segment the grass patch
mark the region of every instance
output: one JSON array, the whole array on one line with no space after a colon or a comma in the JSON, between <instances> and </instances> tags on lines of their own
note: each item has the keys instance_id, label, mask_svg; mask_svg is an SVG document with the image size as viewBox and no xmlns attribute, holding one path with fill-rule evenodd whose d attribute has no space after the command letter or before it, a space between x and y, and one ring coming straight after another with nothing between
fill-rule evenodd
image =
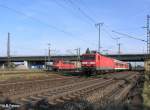
<instances>
[{"instance_id":1,"label":"grass patch","mask_svg":"<svg viewBox=\"0 0 150 110\"><path fill-rule=\"evenodd\" d=\"M0 81L3 80L11 80L26 79L34 79L44 77L51 77L49 78L53 77L57 77L61 75L55 73L49 72L28 72L24 73L20 72L20 74L18 71L16 75L13 71L11 75L11 70L9 74L5 73L1 73L0 76Z\"/></svg>"}]
</instances>

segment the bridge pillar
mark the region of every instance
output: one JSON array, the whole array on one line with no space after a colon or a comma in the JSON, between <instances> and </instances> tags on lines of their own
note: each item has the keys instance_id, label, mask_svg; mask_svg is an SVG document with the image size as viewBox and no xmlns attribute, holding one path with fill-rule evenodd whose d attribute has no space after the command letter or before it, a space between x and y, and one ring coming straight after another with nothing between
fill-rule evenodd
<instances>
[{"instance_id":1,"label":"bridge pillar","mask_svg":"<svg viewBox=\"0 0 150 110\"><path fill-rule=\"evenodd\" d=\"M24 61L24 63L25 69L29 69L30 67L29 66L29 62L28 61Z\"/></svg>"},{"instance_id":2,"label":"bridge pillar","mask_svg":"<svg viewBox=\"0 0 150 110\"><path fill-rule=\"evenodd\" d=\"M28 62L29 61L24 61L22 62L15 62L16 66L15 69L20 70L24 70L29 69Z\"/></svg>"},{"instance_id":3,"label":"bridge pillar","mask_svg":"<svg viewBox=\"0 0 150 110\"><path fill-rule=\"evenodd\" d=\"M145 71L150 72L150 59L148 59L144 61L144 65Z\"/></svg>"},{"instance_id":4,"label":"bridge pillar","mask_svg":"<svg viewBox=\"0 0 150 110\"><path fill-rule=\"evenodd\" d=\"M5 65L3 64L1 64L0 67L0 69L5 69Z\"/></svg>"},{"instance_id":5,"label":"bridge pillar","mask_svg":"<svg viewBox=\"0 0 150 110\"><path fill-rule=\"evenodd\" d=\"M5 69L5 62L0 62L0 69Z\"/></svg>"}]
</instances>

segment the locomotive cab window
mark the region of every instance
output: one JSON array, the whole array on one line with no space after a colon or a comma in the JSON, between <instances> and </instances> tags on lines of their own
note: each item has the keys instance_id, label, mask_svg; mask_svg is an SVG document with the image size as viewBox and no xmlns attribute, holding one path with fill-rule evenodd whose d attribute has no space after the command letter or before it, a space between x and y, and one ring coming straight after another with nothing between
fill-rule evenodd
<instances>
[{"instance_id":1,"label":"locomotive cab window","mask_svg":"<svg viewBox=\"0 0 150 110\"><path fill-rule=\"evenodd\" d=\"M82 60L95 60L95 55L84 55L83 57L82 55Z\"/></svg>"}]
</instances>

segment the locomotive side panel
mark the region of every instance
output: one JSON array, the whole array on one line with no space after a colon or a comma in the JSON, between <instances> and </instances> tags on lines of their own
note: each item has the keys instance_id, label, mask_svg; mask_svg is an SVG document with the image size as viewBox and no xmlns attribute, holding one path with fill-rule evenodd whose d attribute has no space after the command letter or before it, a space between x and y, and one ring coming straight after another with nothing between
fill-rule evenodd
<instances>
[{"instance_id":1,"label":"locomotive side panel","mask_svg":"<svg viewBox=\"0 0 150 110\"><path fill-rule=\"evenodd\" d=\"M62 60L57 60L59 61L55 61L53 65L53 70L72 70L76 69L76 67L74 63L66 62L65 62Z\"/></svg>"},{"instance_id":2,"label":"locomotive side panel","mask_svg":"<svg viewBox=\"0 0 150 110\"><path fill-rule=\"evenodd\" d=\"M97 65L96 66L97 70L113 70L114 68L114 64L113 59L109 58L99 54L97 54L96 60L97 64L96 62Z\"/></svg>"}]
</instances>

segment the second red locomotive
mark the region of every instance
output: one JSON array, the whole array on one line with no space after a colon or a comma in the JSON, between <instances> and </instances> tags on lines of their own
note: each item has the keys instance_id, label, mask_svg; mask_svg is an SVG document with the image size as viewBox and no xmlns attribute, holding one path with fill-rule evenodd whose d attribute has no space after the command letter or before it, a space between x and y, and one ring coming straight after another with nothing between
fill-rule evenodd
<instances>
[{"instance_id":1,"label":"second red locomotive","mask_svg":"<svg viewBox=\"0 0 150 110\"><path fill-rule=\"evenodd\" d=\"M60 60L56 60L53 62L52 69L52 70L56 71L65 70L63 71L70 70L75 70L76 68L75 64L68 61Z\"/></svg>"}]
</instances>

